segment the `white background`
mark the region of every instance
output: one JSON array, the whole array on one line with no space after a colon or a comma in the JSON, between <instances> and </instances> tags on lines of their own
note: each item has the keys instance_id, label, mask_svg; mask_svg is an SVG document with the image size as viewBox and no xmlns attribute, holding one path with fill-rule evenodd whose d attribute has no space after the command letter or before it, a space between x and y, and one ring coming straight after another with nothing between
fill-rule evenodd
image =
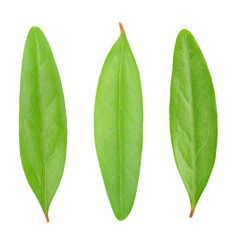
<instances>
[{"instance_id":1,"label":"white background","mask_svg":"<svg viewBox=\"0 0 232 240\"><path fill-rule=\"evenodd\" d=\"M232 7L229 1L178 0L160 1L93 0L71 1L67 0L45 1L19 0L12 1L0 0L0 128L0 239L68 239L121 239L232 239L232 138ZM131 213L127 219L121 222L117 221L110 206L105 190L99 167L94 144L93 117L95 96L99 75L106 56L120 33L118 24L120 20L123 24L140 71L144 104L144 141L140 177L136 199ZM41 207L26 181L20 160L18 134L19 91L22 56L27 33L32 26L40 27L51 45L60 74L65 97L68 125L68 142L66 164L62 181L51 204L49 214L51 223L46 223ZM218 144L216 162L208 184L197 206L193 219L189 219L190 204L187 193L177 170L172 152L169 129L169 95L174 45L178 32L184 28L190 30L198 42L205 57L212 76L216 94L218 113Z\"/></svg>"}]
</instances>

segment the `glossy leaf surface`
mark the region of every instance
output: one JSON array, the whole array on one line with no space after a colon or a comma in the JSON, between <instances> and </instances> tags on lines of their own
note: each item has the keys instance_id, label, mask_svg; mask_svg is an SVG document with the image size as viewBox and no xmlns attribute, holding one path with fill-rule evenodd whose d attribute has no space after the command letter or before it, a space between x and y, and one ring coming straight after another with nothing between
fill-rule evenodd
<instances>
[{"instance_id":1,"label":"glossy leaf surface","mask_svg":"<svg viewBox=\"0 0 232 240\"><path fill-rule=\"evenodd\" d=\"M49 206L58 187L62 176L66 157L67 133L66 112L62 87L58 71L51 49L42 31L38 27L33 27L28 34L24 50L22 65L20 92L19 130L20 150L22 164L28 182L39 202L45 214L47 221L49 221L48 216Z\"/></svg>"},{"instance_id":2,"label":"glossy leaf surface","mask_svg":"<svg viewBox=\"0 0 232 240\"><path fill-rule=\"evenodd\" d=\"M121 35L112 48L107 57L101 72L96 95L94 121L95 143L100 167L108 197L115 215L118 220L123 220L128 216L132 208L136 194L139 176L142 150L143 128L143 117L142 94L140 78L138 69L123 28L120 23Z\"/></svg>"},{"instance_id":3,"label":"glossy leaf surface","mask_svg":"<svg viewBox=\"0 0 232 240\"><path fill-rule=\"evenodd\" d=\"M182 30L179 34L176 41L174 53L172 78L171 82L170 109L170 130L172 143L176 164L189 196L191 204L191 211L190 216L191 218L197 203L207 183L214 165L216 155L217 137L217 115L215 95L211 77L204 57L196 41L190 32L186 30Z\"/></svg>"}]
</instances>

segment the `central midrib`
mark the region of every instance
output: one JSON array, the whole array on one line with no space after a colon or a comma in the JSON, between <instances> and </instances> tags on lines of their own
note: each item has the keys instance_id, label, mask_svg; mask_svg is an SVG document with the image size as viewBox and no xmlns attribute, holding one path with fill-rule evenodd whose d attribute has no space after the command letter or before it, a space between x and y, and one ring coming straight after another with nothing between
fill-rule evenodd
<instances>
[{"instance_id":1,"label":"central midrib","mask_svg":"<svg viewBox=\"0 0 232 240\"><path fill-rule=\"evenodd\" d=\"M122 216L122 189L121 191L122 183L122 173L121 175L122 170L122 166L121 151L121 146L120 139L121 141L120 132L120 86L122 70L123 51L124 49L124 38L123 33L121 33L122 41L121 55L119 71L118 89L118 137L119 145L118 143L119 151L119 173L120 185L119 183L120 189L120 208L121 218Z\"/></svg>"},{"instance_id":2,"label":"central midrib","mask_svg":"<svg viewBox=\"0 0 232 240\"><path fill-rule=\"evenodd\" d=\"M44 162L43 160L44 180L44 209L46 215L47 211L47 198L46 193L47 189L46 182L46 162L45 147L44 143L45 139L44 134L44 119L43 108L44 104L42 94L42 89L40 81L38 81L40 97L40 110L42 121L42 155ZM38 41L37 36L35 36L36 42L36 53L37 63L40 63L40 58L38 53L39 53ZM37 70L38 72L38 80L40 77L40 70L39 66Z\"/></svg>"},{"instance_id":3,"label":"central midrib","mask_svg":"<svg viewBox=\"0 0 232 240\"><path fill-rule=\"evenodd\" d=\"M185 34L184 41L185 39L185 44L186 48L185 49L187 57L187 66L188 76L190 83L190 87L191 105L192 120L193 128L193 169L194 167L193 176L193 191L192 206L190 207L194 208L195 206L195 194L196 188L195 190L196 182L196 162L195 145L195 126L194 117L194 113L193 106L194 108L193 97L192 85L191 70L191 61L189 56L188 43L187 37Z\"/></svg>"}]
</instances>

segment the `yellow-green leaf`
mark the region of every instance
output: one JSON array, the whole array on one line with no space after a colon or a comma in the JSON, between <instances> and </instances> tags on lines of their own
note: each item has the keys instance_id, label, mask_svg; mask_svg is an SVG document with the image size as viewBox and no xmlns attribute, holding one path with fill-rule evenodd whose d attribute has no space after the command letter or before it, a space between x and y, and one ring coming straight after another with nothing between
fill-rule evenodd
<instances>
[{"instance_id":1,"label":"yellow-green leaf","mask_svg":"<svg viewBox=\"0 0 232 240\"><path fill-rule=\"evenodd\" d=\"M139 176L141 160L143 132L143 115L142 94L140 78L138 68L126 37L125 31L120 23L121 35L112 48L107 57L101 72L96 95L94 121L95 143L99 162L107 194L112 208L117 219L122 220L128 216L132 208L136 194Z\"/></svg>"}]
</instances>

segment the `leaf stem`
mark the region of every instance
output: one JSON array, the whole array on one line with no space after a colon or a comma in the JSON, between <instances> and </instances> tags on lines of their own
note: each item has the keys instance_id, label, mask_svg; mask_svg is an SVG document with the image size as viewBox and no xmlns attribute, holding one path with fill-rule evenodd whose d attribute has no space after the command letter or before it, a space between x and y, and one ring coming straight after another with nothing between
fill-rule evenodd
<instances>
[{"instance_id":1,"label":"leaf stem","mask_svg":"<svg viewBox=\"0 0 232 240\"><path fill-rule=\"evenodd\" d=\"M124 28L121 22L119 22L120 31L123 32L124 32Z\"/></svg>"},{"instance_id":2,"label":"leaf stem","mask_svg":"<svg viewBox=\"0 0 232 240\"><path fill-rule=\"evenodd\" d=\"M192 209L191 209L189 217L192 218L194 213L195 209L193 206Z\"/></svg>"},{"instance_id":3,"label":"leaf stem","mask_svg":"<svg viewBox=\"0 0 232 240\"><path fill-rule=\"evenodd\" d=\"M46 222L50 222L48 214L49 213L45 213L46 221Z\"/></svg>"}]
</instances>

